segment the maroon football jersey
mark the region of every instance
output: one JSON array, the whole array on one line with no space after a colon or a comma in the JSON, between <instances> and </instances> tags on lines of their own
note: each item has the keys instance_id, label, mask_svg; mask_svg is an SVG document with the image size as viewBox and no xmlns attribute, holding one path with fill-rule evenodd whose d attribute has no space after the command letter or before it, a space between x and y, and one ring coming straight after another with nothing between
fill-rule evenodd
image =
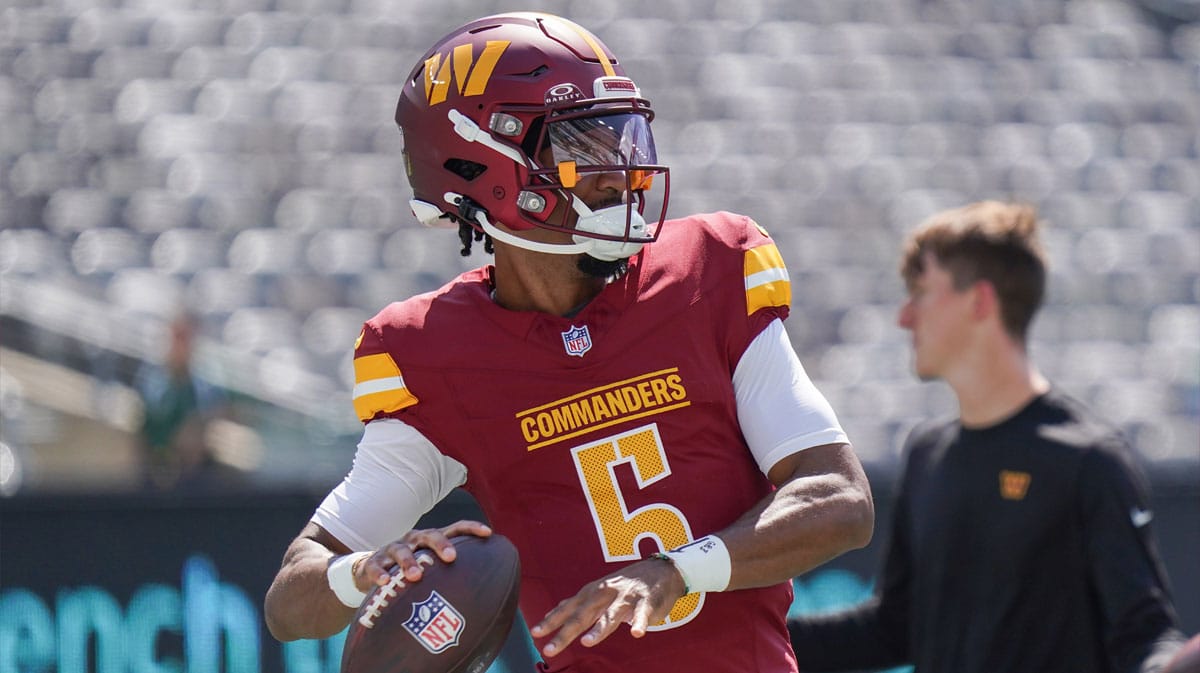
<instances>
[{"instance_id":1,"label":"maroon football jersey","mask_svg":"<svg viewBox=\"0 0 1200 673\"><path fill-rule=\"evenodd\" d=\"M658 240L630 261L629 270L572 318L503 309L492 301L492 267L469 271L437 291L391 305L367 323L356 349L356 408L363 421L390 416L411 424L443 452L468 467L466 487L477 499L491 524L517 544L522 562L522 613L531 624L589 582L654 552L675 547L729 525L773 489L750 453L740 429L731 377L744 350L765 326L789 313L790 289L781 257L768 235L748 218L720 212L668 222ZM593 649L575 643L549 662L549 670L580 672L663 670L794 672L795 668L784 620L793 596L787 582L761 589L688 595L678 601L667 621L639 640L623 628Z\"/></svg>"}]
</instances>

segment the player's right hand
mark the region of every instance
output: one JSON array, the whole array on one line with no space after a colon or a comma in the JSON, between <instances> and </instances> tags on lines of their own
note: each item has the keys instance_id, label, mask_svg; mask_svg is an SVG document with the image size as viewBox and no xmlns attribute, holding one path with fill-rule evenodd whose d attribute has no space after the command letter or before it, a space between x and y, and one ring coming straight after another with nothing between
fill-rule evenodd
<instances>
[{"instance_id":1,"label":"player's right hand","mask_svg":"<svg viewBox=\"0 0 1200 673\"><path fill-rule=\"evenodd\" d=\"M441 528L423 529L413 529L399 539L384 545L357 565L354 571L355 581L360 589L368 589L373 585L384 586L391 578L390 569L398 565L406 581L415 582L421 580L423 569L416 559L415 552L419 549L431 549L444 563L452 563L456 557L456 551L449 538L460 535L472 535L485 538L492 534L491 528L484 523L472 520L461 520Z\"/></svg>"}]
</instances>

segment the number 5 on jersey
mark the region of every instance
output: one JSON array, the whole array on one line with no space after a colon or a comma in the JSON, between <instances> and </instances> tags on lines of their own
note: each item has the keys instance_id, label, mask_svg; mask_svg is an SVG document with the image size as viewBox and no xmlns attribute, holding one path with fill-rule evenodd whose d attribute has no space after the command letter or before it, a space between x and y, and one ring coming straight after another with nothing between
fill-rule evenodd
<instances>
[{"instance_id":1,"label":"number 5 on jersey","mask_svg":"<svg viewBox=\"0 0 1200 673\"><path fill-rule=\"evenodd\" d=\"M671 472L656 424L652 424L571 449L575 463L602 545L607 562L639 560L638 543L646 537L655 539L663 550L671 549L694 540L689 523L677 507L664 503L652 503L630 513L616 479L616 467L626 462L632 468L639 490L669 476ZM677 627L691 620L700 610L704 601L704 593L692 593L679 598L664 621L651 627L650 630L663 630Z\"/></svg>"}]
</instances>

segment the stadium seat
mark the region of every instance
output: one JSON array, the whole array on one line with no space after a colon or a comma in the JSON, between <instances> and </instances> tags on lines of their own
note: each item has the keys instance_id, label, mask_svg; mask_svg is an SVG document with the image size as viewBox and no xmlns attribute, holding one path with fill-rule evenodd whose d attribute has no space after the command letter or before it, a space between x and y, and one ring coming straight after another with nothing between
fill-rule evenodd
<instances>
[{"instance_id":1,"label":"stadium seat","mask_svg":"<svg viewBox=\"0 0 1200 673\"><path fill-rule=\"evenodd\" d=\"M49 274L56 269L60 269L66 267L66 259L59 240L41 229L27 228L0 228L0 278L7 274L26 274L30 275Z\"/></svg>"},{"instance_id":2,"label":"stadium seat","mask_svg":"<svg viewBox=\"0 0 1200 673\"><path fill-rule=\"evenodd\" d=\"M308 19L302 15L289 12L259 11L250 11L236 16L224 34L224 45L248 52L260 50L275 46L291 46L296 45Z\"/></svg>"},{"instance_id":3,"label":"stadium seat","mask_svg":"<svg viewBox=\"0 0 1200 673\"><path fill-rule=\"evenodd\" d=\"M307 121L323 119L339 119L344 115L350 96L349 88L345 84L329 82L301 82L289 82L281 86L273 105L273 115L275 119L287 123L302 123Z\"/></svg>"},{"instance_id":4,"label":"stadium seat","mask_svg":"<svg viewBox=\"0 0 1200 673\"><path fill-rule=\"evenodd\" d=\"M58 189L50 196L43 214L45 224L50 231L60 234L69 234L75 232L103 231L118 235L127 233L120 229L107 229L116 224L117 208L117 200L108 192L98 189ZM98 239L106 234L96 234Z\"/></svg>"},{"instance_id":5,"label":"stadium seat","mask_svg":"<svg viewBox=\"0 0 1200 673\"><path fill-rule=\"evenodd\" d=\"M239 79L245 76L254 57L254 53L249 53L222 46L191 46L182 51L177 57L172 68L171 74L174 79L188 82L205 83L215 80Z\"/></svg>"},{"instance_id":6,"label":"stadium seat","mask_svg":"<svg viewBox=\"0 0 1200 673\"><path fill-rule=\"evenodd\" d=\"M1147 334L1151 343L1189 346L1195 348L1195 335L1200 333L1200 306L1193 304L1171 304L1155 307L1151 312L1147 329Z\"/></svg>"},{"instance_id":7,"label":"stadium seat","mask_svg":"<svg viewBox=\"0 0 1200 673\"><path fill-rule=\"evenodd\" d=\"M114 103L113 113L118 121L128 124L155 122L160 115L189 115L193 110L198 92L198 86L173 79L159 79L131 78L121 89Z\"/></svg>"},{"instance_id":8,"label":"stadium seat","mask_svg":"<svg viewBox=\"0 0 1200 673\"><path fill-rule=\"evenodd\" d=\"M74 19L68 14L47 6L16 8L6 11L5 20L9 24L5 34L5 40L21 45L44 45L65 44Z\"/></svg>"},{"instance_id":9,"label":"stadium seat","mask_svg":"<svg viewBox=\"0 0 1200 673\"><path fill-rule=\"evenodd\" d=\"M230 268L252 274L269 274L294 273L298 270L305 268L302 263L303 240L296 232L274 229L248 229L238 233L230 245L228 255L228 264Z\"/></svg>"},{"instance_id":10,"label":"stadium seat","mask_svg":"<svg viewBox=\"0 0 1200 673\"><path fill-rule=\"evenodd\" d=\"M223 342L232 348L264 355L273 349L297 346L299 342L299 328L294 316L288 310L266 307L247 307L236 309L225 322L221 334Z\"/></svg>"},{"instance_id":11,"label":"stadium seat","mask_svg":"<svg viewBox=\"0 0 1200 673\"><path fill-rule=\"evenodd\" d=\"M89 77L92 73L93 65L97 59L97 53L88 51L77 51L62 43L37 43L13 47L12 57L4 67L11 70L10 74L26 82L40 84L60 78L72 79ZM19 22L12 30L20 30Z\"/></svg>"},{"instance_id":12,"label":"stadium seat","mask_svg":"<svg viewBox=\"0 0 1200 673\"><path fill-rule=\"evenodd\" d=\"M263 50L257 54L251 63L247 74L249 79L266 83L272 86L278 86L294 82L308 82L322 80L325 56L321 51L308 47L282 46L273 46Z\"/></svg>"},{"instance_id":13,"label":"stadium seat","mask_svg":"<svg viewBox=\"0 0 1200 673\"><path fill-rule=\"evenodd\" d=\"M184 304L185 285L177 278L156 269L132 267L116 269L106 287L106 298L117 308L137 315L152 316L162 319L172 319Z\"/></svg>"},{"instance_id":14,"label":"stadium seat","mask_svg":"<svg viewBox=\"0 0 1200 673\"><path fill-rule=\"evenodd\" d=\"M223 237L212 231L199 229L176 228L164 231L155 239L150 249L150 261L154 267L164 273L179 275L188 275L223 264L225 241Z\"/></svg>"},{"instance_id":15,"label":"stadium seat","mask_svg":"<svg viewBox=\"0 0 1200 673\"><path fill-rule=\"evenodd\" d=\"M62 154L82 156L119 154L131 151L136 145L136 136L129 127L121 124L110 114L84 114L67 117L58 127L55 137L55 145Z\"/></svg>"},{"instance_id":16,"label":"stadium seat","mask_svg":"<svg viewBox=\"0 0 1200 673\"><path fill-rule=\"evenodd\" d=\"M414 62L421 54L401 52L395 49L362 47L354 44L347 44L327 55L324 66L324 72L329 80L350 84L372 84L385 85L390 92L392 98L396 98L394 82L402 81L408 75ZM630 65L626 64L627 71L632 69Z\"/></svg>"},{"instance_id":17,"label":"stadium seat","mask_svg":"<svg viewBox=\"0 0 1200 673\"><path fill-rule=\"evenodd\" d=\"M141 79L161 79L169 76L175 60L175 54L152 47L138 46L116 46L102 49L93 62L91 77L104 81L126 82Z\"/></svg>"},{"instance_id":18,"label":"stadium seat","mask_svg":"<svg viewBox=\"0 0 1200 673\"><path fill-rule=\"evenodd\" d=\"M305 347L315 354L338 361L345 355L351 352L354 341L362 328L362 323L373 316L367 311L350 307L331 307L316 309L305 320L301 328L301 333Z\"/></svg>"},{"instance_id":19,"label":"stadium seat","mask_svg":"<svg viewBox=\"0 0 1200 673\"><path fill-rule=\"evenodd\" d=\"M147 42L150 46L167 52L178 53L195 46L215 46L220 44L232 18L217 12L201 10L166 10L157 13L147 32Z\"/></svg>"},{"instance_id":20,"label":"stadium seat","mask_svg":"<svg viewBox=\"0 0 1200 673\"><path fill-rule=\"evenodd\" d=\"M906 337L893 323L905 291L894 269L902 235L935 211L982 198L1018 198L1039 206L1052 270L1047 305L1034 326L1034 351L1060 386L1108 405L1129 405L1121 421L1148 460L1178 461L1187 442L1195 447L1200 379L1194 366L1200 328L1200 83L1195 76L1200 27L1185 23L1166 28L1128 2L1079 3L864 0L824 3L759 0L739 3L571 1L559 9L600 33L653 102L659 156L671 166L671 215L726 209L746 213L771 230L793 276L792 342L846 424L872 463L892 464L913 417L950 408L945 388L915 382ZM464 259L456 232L425 230L412 217L394 113L398 90L431 38L463 20L457 3L433 3L414 15L396 0L250 0L234 3L159 2L43 3L24 0L0 13L0 267L9 296L16 279L62 295L80 293L113 309L96 319L157 320L170 300L189 306L240 352L239 380L270 399L286 399L300 369L347 394L349 331L390 301L435 289L457 273L489 261L480 248ZM476 9L503 11L501 3L487 0Z\"/></svg>"},{"instance_id":21,"label":"stadium seat","mask_svg":"<svg viewBox=\"0 0 1200 673\"><path fill-rule=\"evenodd\" d=\"M205 84L198 93L194 111L198 114L214 119L223 119L227 118L240 119L268 118L272 110L272 105L276 92L270 84L261 81L234 79L213 79Z\"/></svg>"},{"instance_id":22,"label":"stadium seat","mask_svg":"<svg viewBox=\"0 0 1200 673\"><path fill-rule=\"evenodd\" d=\"M146 249L141 239L127 229L113 227L97 227L84 229L75 240L70 249L70 257L74 268L81 276L115 273L127 268L143 266L146 261Z\"/></svg>"},{"instance_id":23,"label":"stadium seat","mask_svg":"<svg viewBox=\"0 0 1200 673\"><path fill-rule=\"evenodd\" d=\"M314 234L307 248L308 265L319 273L348 275L372 273L379 267L379 237L375 232L361 229L334 229L326 228Z\"/></svg>"},{"instance_id":24,"label":"stadium seat","mask_svg":"<svg viewBox=\"0 0 1200 673\"><path fill-rule=\"evenodd\" d=\"M223 319L233 312L241 308L259 306L263 302L259 278L247 273L223 267L213 267L198 271L190 278L186 289L185 304L201 316Z\"/></svg>"},{"instance_id":25,"label":"stadium seat","mask_svg":"<svg viewBox=\"0 0 1200 673\"><path fill-rule=\"evenodd\" d=\"M82 51L102 49L108 47L127 45L144 45L153 19L150 15L136 11L109 7L94 7L81 12L71 23L67 38L68 44L74 49Z\"/></svg>"}]
</instances>

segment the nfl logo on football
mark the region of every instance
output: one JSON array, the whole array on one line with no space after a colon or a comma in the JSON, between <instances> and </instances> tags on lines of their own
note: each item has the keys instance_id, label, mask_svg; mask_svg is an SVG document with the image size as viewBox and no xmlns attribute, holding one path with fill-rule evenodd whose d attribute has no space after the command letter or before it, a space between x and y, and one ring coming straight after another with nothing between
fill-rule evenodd
<instances>
[{"instance_id":1,"label":"nfl logo on football","mask_svg":"<svg viewBox=\"0 0 1200 673\"><path fill-rule=\"evenodd\" d=\"M586 325L580 327L572 326L568 331L561 333L566 352L569 355L582 357L592 346L590 334Z\"/></svg>"},{"instance_id":2,"label":"nfl logo on football","mask_svg":"<svg viewBox=\"0 0 1200 673\"><path fill-rule=\"evenodd\" d=\"M426 600L412 604L412 615L404 624L405 629L432 653L437 654L457 645L466 622L462 615L435 590Z\"/></svg>"}]
</instances>

